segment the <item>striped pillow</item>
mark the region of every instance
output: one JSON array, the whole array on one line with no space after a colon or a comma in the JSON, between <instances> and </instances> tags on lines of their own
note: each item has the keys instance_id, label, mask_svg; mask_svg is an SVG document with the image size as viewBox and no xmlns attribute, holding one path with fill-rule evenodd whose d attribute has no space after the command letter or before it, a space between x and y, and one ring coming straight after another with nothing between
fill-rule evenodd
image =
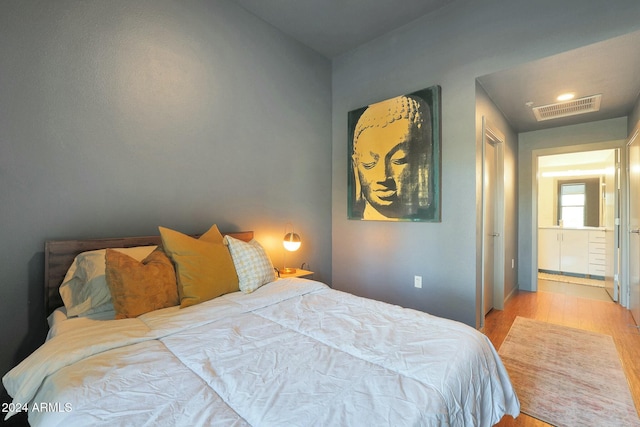
<instances>
[{"instance_id":1,"label":"striped pillow","mask_svg":"<svg viewBox=\"0 0 640 427\"><path fill-rule=\"evenodd\" d=\"M272 262L262 246L257 241L253 239L249 242L245 242L234 238L230 236L225 236L224 241L229 248L238 277L240 290L245 293L251 293L263 285L275 280L275 273Z\"/></svg>"}]
</instances>

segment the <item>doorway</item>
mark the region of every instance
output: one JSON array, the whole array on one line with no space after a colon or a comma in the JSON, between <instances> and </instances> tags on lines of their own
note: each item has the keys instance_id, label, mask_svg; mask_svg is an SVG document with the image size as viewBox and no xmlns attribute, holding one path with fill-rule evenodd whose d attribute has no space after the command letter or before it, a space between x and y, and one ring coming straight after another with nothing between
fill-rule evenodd
<instances>
[{"instance_id":1,"label":"doorway","mask_svg":"<svg viewBox=\"0 0 640 427\"><path fill-rule=\"evenodd\" d=\"M628 187L629 195L628 199L629 225L629 308L636 323L640 327L640 120L636 125L633 133L627 145L628 163Z\"/></svg>"},{"instance_id":2,"label":"doorway","mask_svg":"<svg viewBox=\"0 0 640 427\"><path fill-rule=\"evenodd\" d=\"M606 299L606 293L614 301L619 301L620 289L619 283L620 257L619 221L620 215L619 148L544 155L537 157L537 249L538 255L537 275L540 288L551 283L567 283L573 286L588 286L602 288L601 293Z\"/></svg>"},{"instance_id":3,"label":"doorway","mask_svg":"<svg viewBox=\"0 0 640 427\"><path fill-rule=\"evenodd\" d=\"M493 308L504 309L504 265L505 261L504 242L504 145L505 136L485 118L483 118L483 182L482 205L483 224L482 229L482 286L483 314L485 315Z\"/></svg>"}]
</instances>

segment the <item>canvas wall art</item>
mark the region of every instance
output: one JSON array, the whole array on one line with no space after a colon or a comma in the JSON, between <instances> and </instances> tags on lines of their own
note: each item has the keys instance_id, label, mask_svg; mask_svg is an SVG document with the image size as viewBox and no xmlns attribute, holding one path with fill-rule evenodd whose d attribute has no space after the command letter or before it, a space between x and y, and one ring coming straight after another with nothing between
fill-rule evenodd
<instances>
[{"instance_id":1,"label":"canvas wall art","mask_svg":"<svg viewBox=\"0 0 640 427\"><path fill-rule=\"evenodd\" d=\"M360 220L403 221L441 222L440 196L441 158L441 90L439 86L433 86L426 89L379 102L348 112L348 219Z\"/></svg>"}]
</instances>

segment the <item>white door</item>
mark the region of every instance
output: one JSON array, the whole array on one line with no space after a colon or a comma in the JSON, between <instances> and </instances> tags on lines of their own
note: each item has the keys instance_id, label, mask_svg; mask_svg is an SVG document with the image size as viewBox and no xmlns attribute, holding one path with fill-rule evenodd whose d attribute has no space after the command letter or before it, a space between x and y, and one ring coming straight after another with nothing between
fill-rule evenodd
<instances>
[{"instance_id":1,"label":"white door","mask_svg":"<svg viewBox=\"0 0 640 427\"><path fill-rule=\"evenodd\" d=\"M620 216L620 169L620 149L615 149L612 154L613 169L613 173L607 173L604 179L603 186L604 208L604 219L603 224L605 228L605 269L604 273L605 281L605 289L615 303L620 301L620 287L619 283L620 261L620 224L619 220Z\"/></svg>"},{"instance_id":2,"label":"white door","mask_svg":"<svg viewBox=\"0 0 640 427\"><path fill-rule=\"evenodd\" d=\"M560 254L560 271L567 273L573 273L582 275L586 275L590 272L588 270L589 264L589 248L588 250L589 238L588 231L576 229L565 229L561 231Z\"/></svg>"},{"instance_id":3,"label":"white door","mask_svg":"<svg viewBox=\"0 0 640 427\"><path fill-rule=\"evenodd\" d=\"M546 270L555 272L560 271L560 245L561 231L556 228L539 228L538 233L538 270Z\"/></svg>"},{"instance_id":4,"label":"white door","mask_svg":"<svg viewBox=\"0 0 640 427\"><path fill-rule=\"evenodd\" d=\"M629 141L628 148L628 161L629 167L628 171L629 183L629 275L630 296L629 307L632 313L636 323L640 325L640 134L640 122L636 127L636 131Z\"/></svg>"},{"instance_id":5,"label":"white door","mask_svg":"<svg viewBox=\"0 0 640 427\"><path fill-rule=\"evenodd\" d=\"M496 214L495 210L496 190L496 149L494 144L486 141L485 146L484 175L484 232L484 282L483 286L484 296L484 314L488 313L493 307L493 300L494 294L493 289L495 281L495 241L498 236L496 231L495 220Z\"/></svg>"},{"instance_id":6,"label":"white door","mask_svg":"<svg viewBox=\"0 0 640 427\"><path fill-rule=\"evenodd\" d=\"M484 314L488 313L492 308L503 309L504 305L504 246L503 242L504 214L503 149L504 135L485 121L483 123L484 134L483 151L483 278L483 304Z\"/></svg>"}]
</instances>

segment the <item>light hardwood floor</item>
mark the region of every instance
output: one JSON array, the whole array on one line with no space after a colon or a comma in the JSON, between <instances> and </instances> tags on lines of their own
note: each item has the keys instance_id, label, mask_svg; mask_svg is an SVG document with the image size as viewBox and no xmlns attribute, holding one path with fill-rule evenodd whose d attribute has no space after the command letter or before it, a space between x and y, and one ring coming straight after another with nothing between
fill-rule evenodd
<instances>
[{"instance_id":1,"label":"light hardwood floor","mask_svg":"<svg viewBox=\"0 0 640 427\"><path fill-rule=\"evenodd\" d=\"M529 292L520 292L508 301L503 311L493 310L486 316L484 332L498 350L505 338L515 318L519 316L610 335L613 337L637 408L640 414L640 331L636 327L630 312L619 305L609 301L603 301L581 296L579 292L567 292L563 293L540 291L535 293ZM497 426L503 427L533 427L548 426L550 425L522 413L516 420L506 415Z\"/></svg>"}]
</instances>

